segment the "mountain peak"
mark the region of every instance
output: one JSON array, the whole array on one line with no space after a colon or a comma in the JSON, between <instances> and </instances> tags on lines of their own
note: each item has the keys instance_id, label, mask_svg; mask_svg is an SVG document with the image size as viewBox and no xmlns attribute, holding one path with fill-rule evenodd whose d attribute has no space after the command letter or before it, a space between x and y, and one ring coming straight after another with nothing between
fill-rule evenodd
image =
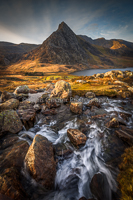
<instances>
[{"instance_id":1,"label":"mountain peak","mask_svg":"<svg viewBox=\"0 0 133 200\"><path fill-rule=\"evenodd\" d=\"M58 27L58 30L60 30L66 33L66 32L69 33L67 32L72 33L74 34L74 33L67 24L66 24L64 21L60 23Z\"/></svg>"}]
</instances>

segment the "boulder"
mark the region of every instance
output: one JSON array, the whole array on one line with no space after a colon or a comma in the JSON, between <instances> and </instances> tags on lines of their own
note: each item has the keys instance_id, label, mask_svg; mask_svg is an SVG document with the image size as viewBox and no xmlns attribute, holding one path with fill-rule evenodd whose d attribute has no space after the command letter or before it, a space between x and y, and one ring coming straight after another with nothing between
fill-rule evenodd
<instances>
[{"instance_id":1,"label":"boulder","mask_svg":"<svg viewBox=\"0 0 133 200\"><path fill-rule=\"evenodd\" d=\"M37 103L39 104L46 103L47 98L48 100L49 94L48 93L44 93L39 99L38 97Z\"/></svg>"},{"instance_id":2,"label":"boulder","mask_svg":"<svg viewBox=\"0 0 133 200\"><path fill-rule=\"evenodd\" d=\"M68 129L67 132L67 134L71 142L77 147L81 146L79 145L84 145L86 142L87 138L82 132L77 129Z\"/></svg>"},{"instance_id":3,"label":"boulder","mask_svg":"<svg viewBox=\"0 0 133 200\"><path fill-rule=\"evenodd\" d=\"M113 199L110 197L111 193L110 188L106 177L105 175L101 173L98 173L94 175L92 179L90 184L90 188L92 193L96 198L98 200L106 200Z\"/></svg>"},{"instance_id":4,"label":"boulder","mask_svg":"<svg viewBox=\"0 0 133 200\"><path fill-rule=\"evenodd\" d=\"M95 98L96 94L95 96L95 93L91 92L87 92L85 95L86 98Z\"/></svg>"},{"instance_id":5,"label":"boulder","mask_svg":"<svg viewBox=\"0 0 133 200\"><path fill-rule=\"evenodd\" d=\"M24 94L28 94L30 90L28 86L26 85L21 85L23 86L19 86L15 89L14 93L17 94L23 93Z\"/></svg>"},{"instance_id":6,"label":"boulder","mask_svg":"<svg viewBox=\"0 0 133 200\"><path fill-rule=\"evenodd\" d=\"M47 189L52 189L54 185L54 181L56 173L56 164L54 158L54 154L52 144L44 137L40 135L36 135L26 155L25 160L26 167L31 176L40 184L46 188Z\"/></svg>"},{"instance_id":7,"label":"boulder","mask_svg":"<svg viewBox=\"0 0 133 200\"><path fill-rule=\"evenodd\" d=\"M115 118L112 119L112 120L107 123L106 122L106 127L109 128L118 128L119 126L119 121Z\"/></svg>"},{"instance_id":8,"label":"boulder","mask_svg":"<svg viewBox=\"0 0 133 200\"><path fill-rule=\"evenodd\" d=\"M19 170L18 170L13 167L11 168L5 169L5 171L1 174L0 175L0 193L4 195L0 195L0 199L3 200L29 200L29 198L25 191L25 190L21 182L19 181L23 178L22 177L20 174ZM8 196L6 199L5 195ZM11 198L8 198L9 197Z\"/></svg>"},{"instance_id":9,"label":"boulder","mask_svg":"<svg viewBox=\"0 0 133 200\"><path fill-rule=\"evenodd\" d=\"M33 106L36 112L42 111L41 110L41 106L38 104L36 104Z\"/></svg>"},{"instance_id":10,"label":"boulder","mask_svg":"<svg viewBox=\"0 0 133 200\"><path fill-rule=\"evenodd\" d=\"M2 102L4 102L10 99L15 98L16 98L16 95L12 93L10 93L6 91L4 91L3 93L2 91L1 98Z\"/></svg>"},{"instance_id":11,"label":"boulder","mask_svg":"<svg viewBox=\"0 0 133 200\"><path fill-rule=\"evenodd\" d=\"M15 99L11 99L7 100L4 104L3 102L0 106L0 111L8 110L13 109L17 109L19 105L19 100Z\"/></svg>"},{"instance_id":12,"label":"boulder","mask_svg":"<svg viewBox=\"0 0 133 200\"><path fill-rule=\"evenodd\" d=\"M56 108L61 106L61 99L56 97L52 98L50 98L46 100L46 106L51 109L52 108Z\"/></svg>"},{"instance_id":13,"label":"boulder","mask_svg":"<svg viewBox=\"0 0 133 200\"><path fill-rule=\"evenodd\" d=\"M20 101L24 101L30 96L27 94L16 94L16 99L18 99Z\"/></svg>"},{"instance_id":14,"label":"boulder","mask_svg":"<svg viewBox=\"0 0 133 200\"><path fill-rule=\"evenodd\" d=\"M69 83L62 80L57 82L56 81L55 87L52 91L51 93L51 97L60 97L62 99L69 99L72 94L71 85Z\"/></svg>"},{"instance_id":15,"label":"boulder","mask_svg":"<svg viewBox=\"0 0 133 200\"><path fill-rule=\"evenodd\" d=\"M31 103L27 101L23 101L25 102L21 102L18 109L18 114L24 125L26 129L27 130L34 126L35 118L36 111L35 110L32 104L33 103Z\"/></svg>"},{"instance_id":16,"label":"boulder","mask_svg":"<svg viewBox=\"0 0 133 200\"><path fill-rule=\"evenodd\" d=\"M13 134L9 134L7 135L3 138L1 140L0 146L0 150L2 150L13 145L15 142L19 140L19 137L17 135Z\"/></svg>"},{"instance_id":17,"label":"boulder","mask_svg":"<svg viewBox=\"0 0 133 200\"><path fill-rule=\"evenodd\" d=\"M0 113L0 136L3 136L5 132L13 133L13 134L17 133L22 130L23 126L21 121L17 113L15 112L17 111L11 110L7 110Z\"/></svg>"},{"instance_id":18,"label":"boulder","mask_svg":"<svg viewBox=\"0 0 133 200\"><path fill-rule=\"evenodd\" d=\"M99 108L101 107L100 104L99 100L97 99L99 98L93 98L93 100L92 98L86 106L89 107L95 106Z\"/></svg>"},{"instance_id":19,"label":"boulder","mask_svg":"<svg viewBox=\"0 0 133 200\"><path fill-rule=\"evenodd\" d=\"M73 113L77 114L81 114L82 112L83 107L83 103L81 102L71 102L70 109Z\"/></svg>"},{"instance_id":20,"label":"boulder","mask_svg":"<svg viewBox=\"0 0 133 200\"><path fill-rule=\"evenodd\" d=\"M120 139L121 139L130 146L132 146L133 144L133 129L129 129L129 132L128 129L124 129L126 130L116 130L115 132ZM131 134L132 131L132 136Z\"/></svg>"}]
</instances>

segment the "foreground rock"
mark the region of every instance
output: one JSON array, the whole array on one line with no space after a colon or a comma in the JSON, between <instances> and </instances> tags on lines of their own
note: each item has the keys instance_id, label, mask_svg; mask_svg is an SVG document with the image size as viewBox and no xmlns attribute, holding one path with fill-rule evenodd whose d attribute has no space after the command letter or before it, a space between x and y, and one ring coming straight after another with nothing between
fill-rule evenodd
<instances>
[{"instance_id":1,"label":"foreground rock","mask_svg":"<svg viewBox=\"0 0 133 200\"><path fill-rule=\"evenodd\" d=\"M36 135L29 149L25 158L26 167L31 176L40 184L46 188L47 189L52 189L53 185L54 185L54 181L56 173L56 165L54 160L54 156L52 144L44 137L40 135Z\"/></svg>"},{"instance_id":2,"label":"foreground rock","mask_svg":"<svg viewBox=\"0 0 133 200\"><path fill-rule=\"evenodd\" d=\"M18 114L20 117L20 118L22 121L26 129L27 130L34 126L35 118L35 114L36 114L35 110L33 106L30 102L26 101L22 102L21 102L18 109Z\"/></svg>"},{"instance_id":3,"label":"foreground rock","mask_svg":"<svg viewBox=\"0 0 133 200\"><path fill-rule=\"evenodd\" d=\"M2 111L12 109L17 109L19 105L19 100L15 99L10 99L4 103L3 102L0 106L0 111Z\"/></svg>"},{"instance_id":4,"label":"foreground rock","mask_svg":"<svg viewBox=\"0 0 133 200\"><path fill-rule=\"evenodd\" d=\"M28 94L30 90L28 86L26 85L21 85L23 86L18 86L14 92L15 94L19 94L23 93L24 94Z\"/></svg>"},{"instance_id":5,"label":"foreground rock","mask_svg":"<svg viewBox=\"0 0 133 200\"><path fill-rule=\"evenodd\" d=\"M71 85L69 83L62 80L57 82L56 81L55 87L52 91L51 93L51 97L60 97L62 99L69 99L72 94Z\"/></svg>"},{"instance_id":6,"label":"foreground rock","mask_svg":"<svg viewBox=\"0 0 133 200\"><path fill-rule=\"evenodd\" d=\"M8 132L11 133L15 134L16 133L17 133L22 130L23 126L21 120L19 118L18 113L17 115L16 111L12 110L6 110L8 111L4 111L0 113L0 136L1 136Z\"/></svg>"},{"instance_id":7,"label":"foreground rock","mask_svg":"<svg viewBox=\"0 0 133 200\"><path fill-rule=\"evenodd\" d=\"M109 128L115 128L119 127L119 121L115 118L114 118L106 124L106 127Z\"/></svg>"},{"instance_id":8,"label":"foreground rock","mask_svg":"<svg viewBox=\"0 0 133 200\"><path fill-rule=\"evenodd\" d=\"M91 92L87 92L85 95L86 98L95 98L96 94L95 96L95 93Z\"/></svg>"},{"instance_id":9,"label":"foreground rock","mask_svg":"<svg viewBox=\"0 0 133 200\"><path fill-rule=\"evenodd\" d=\"M90 184L90 188L92 193L96 198L98 200L108 200L110 199L110 195L111 193L109 185L107 179L105 175L100 173L98 173L94 175L92 179Z\"/></svg>"},{"instance_id":10,"label":"foreground rock","mask_svg":"<svg viewBox=\"0 0 133 200\"><path fill-rule=\"evenodd\" d=\"M77 147L81 146L79 145L84 145L86 143L87 137L81 132L77 129L68 129L67 132L67 134L71 142Z\"/></svg>"},{"instance_id":11,"label":"foreground rock","mask_svg":"<svg viewBox=\"0 0 133 200\"><path fill-rule=\"evenodd\" d=\"M6 91L4 91L3 93L2 91L1 98L2 102L4 102L10 99L15 98L16 98L16 95L12 93L10 93Z\"/></svg>"},{"instance_id":12,"label":"foreground rock","mask_svg":"<svg viewBox=\"0 0 133 200\"><path fill-rule=\"evenodd\" d=\"M133 144L133 129L129 129L125 127L124 129L123 127L125 126L121 126L123 128L121 130L116 130L115 132L120 139L121 139L130 146L132 146Z\"/></svg>"},{"instance_id":13,"label":"foreground rock","mask_svg":"<svg viewBox=\"0 0 133 200\"><path fill-rule=\"evenodd\" d=\"M101 107L100 104L99 100L97 99L99 98L94 98L92 99L91 99L87 105L89 107L95 106L99 108Z\"/></svg>"},{"instance_id":14,"label":"foreground rock","mask_svg":"<svg viewBox=\"0 0 133 200\"><path fill-rule=\"evenodd\" d=\"M83 107L83 103L81 102L71 102L70 109L73 113L77 114L81 114L82 112Z\"/></svg>"}]
</instances>

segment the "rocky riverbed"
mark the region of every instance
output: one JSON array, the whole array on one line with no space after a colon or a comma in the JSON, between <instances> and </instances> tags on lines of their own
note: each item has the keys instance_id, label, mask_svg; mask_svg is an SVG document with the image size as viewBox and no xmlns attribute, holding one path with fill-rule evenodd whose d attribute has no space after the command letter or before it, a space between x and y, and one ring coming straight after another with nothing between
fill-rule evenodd
<instances>
[{"instance_id":1,"label":"rocky riverbed","mask_svg":"<svg viewBox=\"0 0 133 200\"><path fill-rule=\"evenodd\" d=\"M80 80L75 79L67 82L62 80L58 81L54 84L50 84L45 88L41 90L32 90L27 86L23 86L17 87L13 94L5 91L1 93L0 116L0 197L2 200L7 199L20 200L22 199L31 200L91 200L95 199L102 200L109 200L132 199L132 161L133 157L131 151L133 143L133 76L132 72L110 72L90 77L80 77ZM109 92L97 91L92 89L83 90L84 86L89 88L90 84L94 84L94 79L96 84L100 84L104 87L108 83L106 82L104 86L104 81L110 80L109 86L114 84L113 89L117 92L113 95Z\"/></svg>"}]
</instances>

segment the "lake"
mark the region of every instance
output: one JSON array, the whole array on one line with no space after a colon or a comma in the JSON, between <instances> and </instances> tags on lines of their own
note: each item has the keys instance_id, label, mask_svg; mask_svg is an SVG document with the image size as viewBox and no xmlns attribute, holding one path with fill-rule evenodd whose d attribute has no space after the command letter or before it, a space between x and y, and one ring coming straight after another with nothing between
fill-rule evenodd
<instances>
[{"instance_id":1,"label":"lake","mask_svg":"<svg viewBox=\"0 0 133 200\"><path fill-rule=\"evenodd\" d=\"M113 69L90 69L76 72L72 73L73 75L82 76L90 76L94 74L101 73L103 73L114 70L119 70L124 71L128 70L133 71L133 67L131 68L119 68L115 69L117 68Z\"/></svg>"}]
</instances>

